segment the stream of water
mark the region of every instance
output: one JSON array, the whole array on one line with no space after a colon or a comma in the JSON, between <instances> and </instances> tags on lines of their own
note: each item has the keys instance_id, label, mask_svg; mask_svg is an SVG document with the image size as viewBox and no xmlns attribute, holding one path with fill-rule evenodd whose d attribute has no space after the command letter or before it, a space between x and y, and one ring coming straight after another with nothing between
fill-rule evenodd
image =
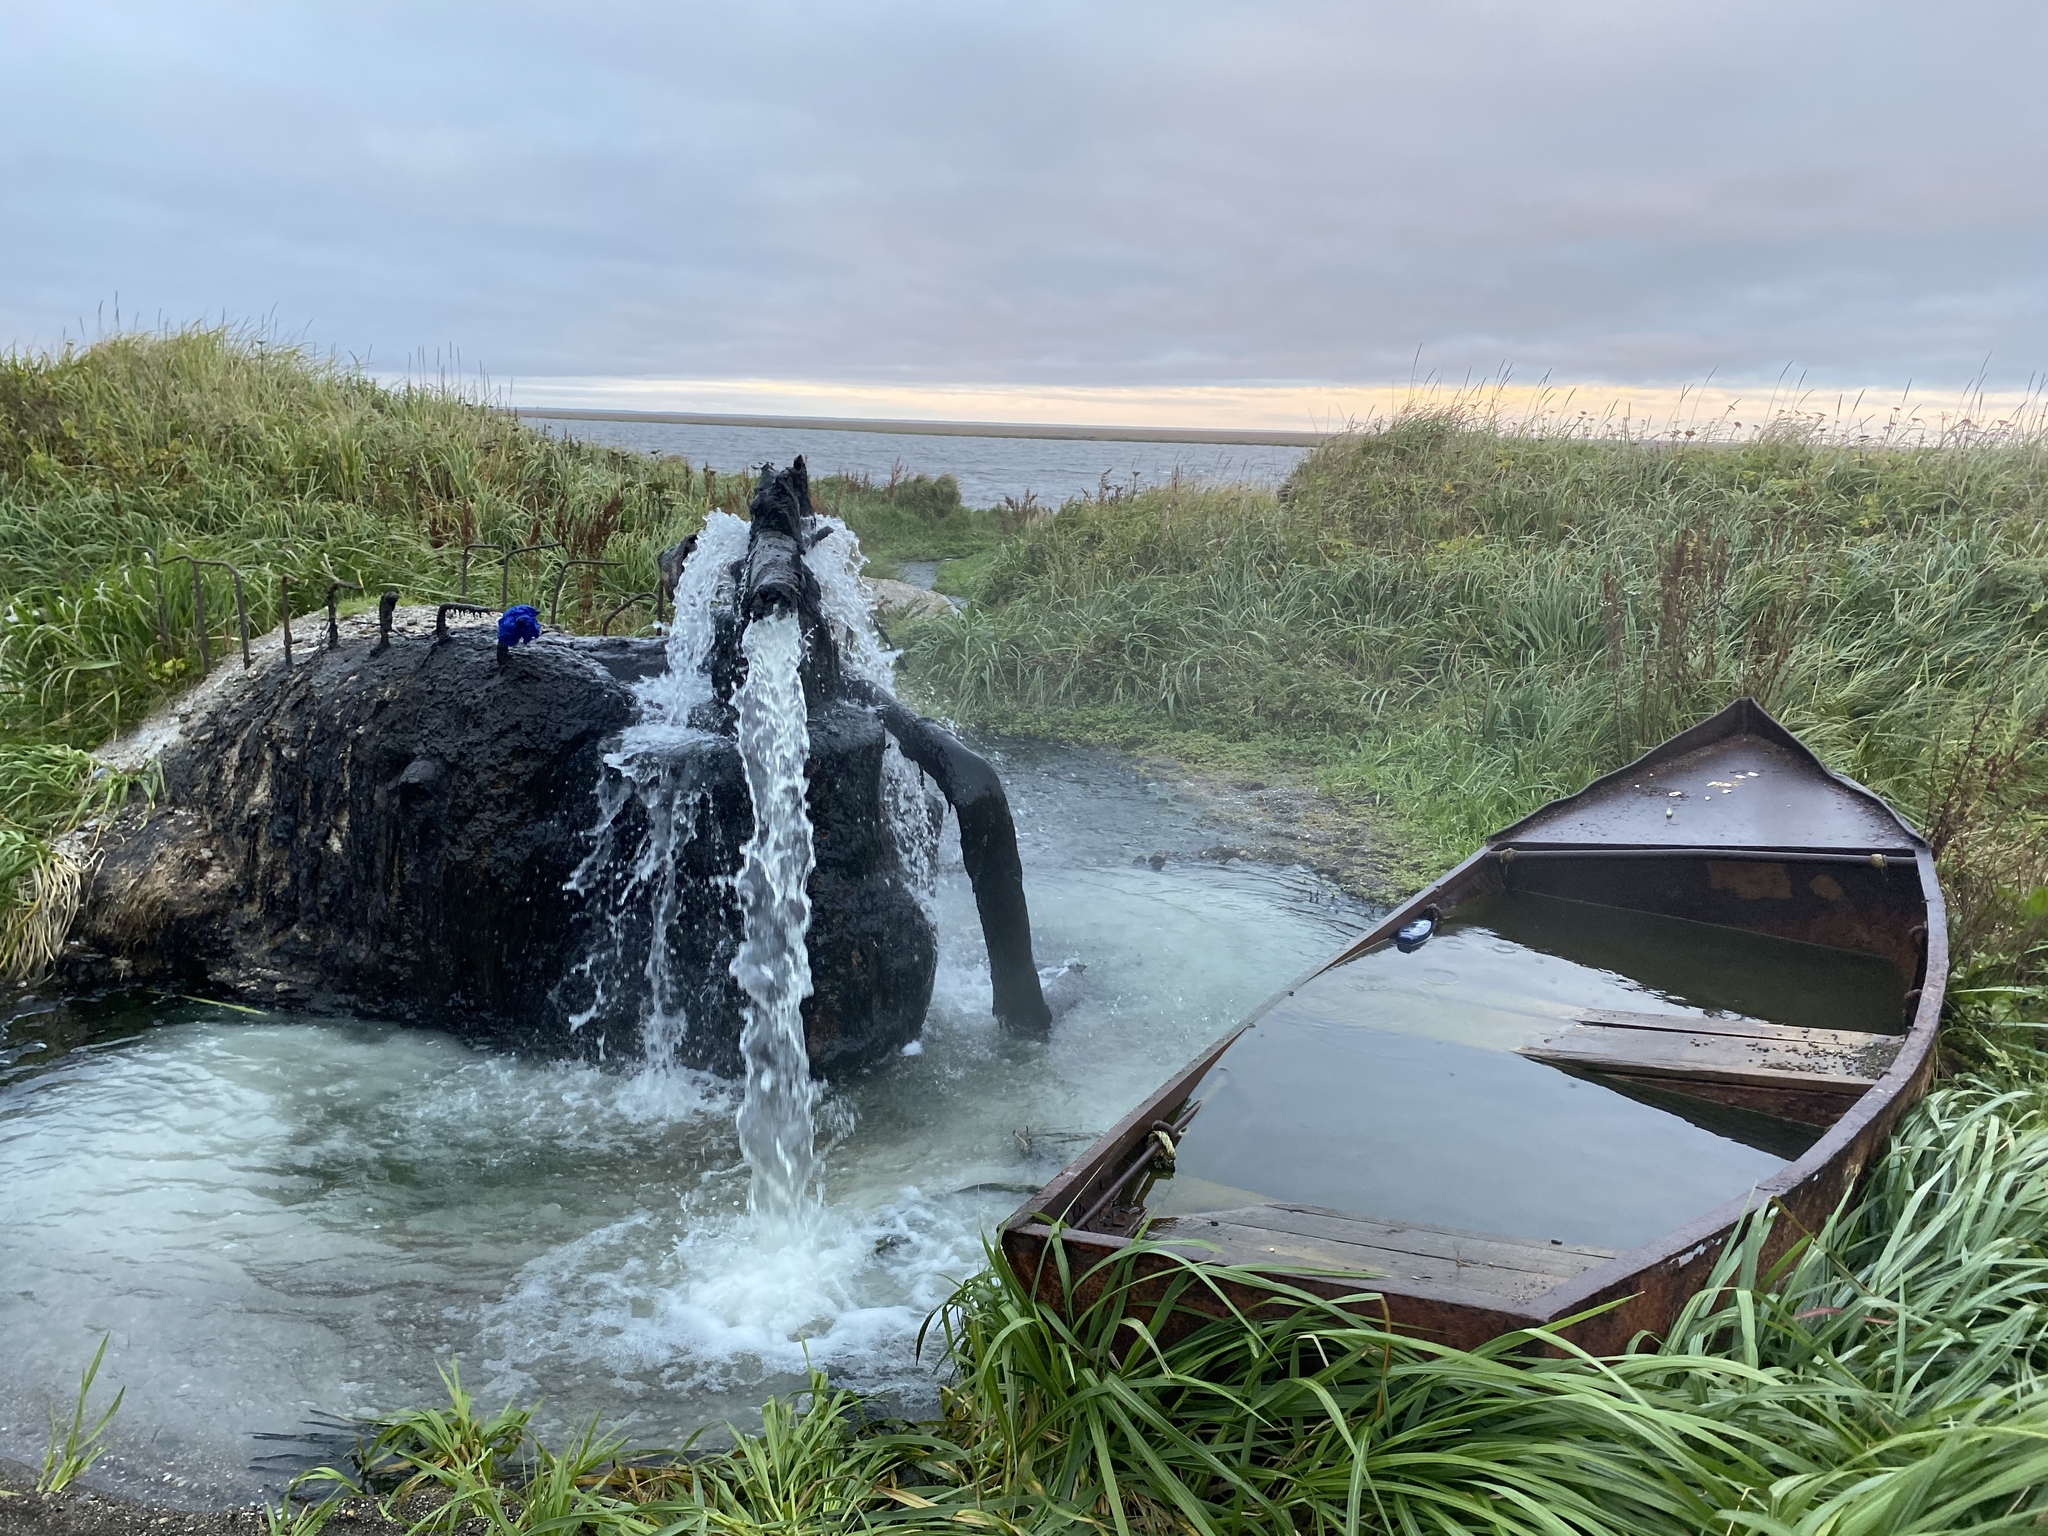
<instances>
[{"instance_id":1,"label":"stream of water","mask_svg":"<svg viewBox=\"0 0 2048 1536\"><path fill-rule=\"evenodd\" d=\"M744 938L730 968L750 1000L739 1044L747 1073L737 1127L741 1152L752 1172L748 1204L754 1216L786 1222L807 1214L814 1161L814 1097L800 1008L813 989L806 942L812 912L806 886L815 864L813 834L806 803L808 738L804 687L799 671L804 642L796 613L782 612L753 621L744 632L747 677L736 693L739 747L752 797L754 824L736 884L745 924Z\"/></svg>"}]
</instances>

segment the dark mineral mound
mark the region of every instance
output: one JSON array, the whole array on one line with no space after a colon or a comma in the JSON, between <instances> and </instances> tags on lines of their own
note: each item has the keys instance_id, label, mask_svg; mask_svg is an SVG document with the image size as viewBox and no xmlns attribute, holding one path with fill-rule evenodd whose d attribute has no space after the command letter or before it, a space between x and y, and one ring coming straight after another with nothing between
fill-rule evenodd
<instances>
[{"instance_id":1,"label":"dark mineral mound","mask_svg":"<svg viewBox=\"0 0 2048 1536\"><path fill-rule=\"evenodd\" d=\"M197 694L160 757L165 785L154 809L131 808L101 839L101 857L62 964L72 983L142 982L294 1009L355 1012L441 1027L496 1045L591 1056L638 1052L653 916L631 866L642 850L645 810L629 804L578 891L569 882L592 853L606 749L635 715L630 683L665 666L659 642L548 637L500 656L487 631L458 630L438 644L410 611L386 647L359 633L291 664L267 645L254 668ZM808 774L817 855L809 949L816 990L803 1011L813 1070L842 1073L877 1061L919 1034L936 964L935 935L907 884L881 804L882 727L869 712L835 700L813 709ZM667 923L667 963L689 1023L676 1053L682 1063L737 1074L745 998L725 970L741 933L730 884L753 821L736 745L720 738L699 744L689 813L700 817Z\"/></svg>"}]
</instances>

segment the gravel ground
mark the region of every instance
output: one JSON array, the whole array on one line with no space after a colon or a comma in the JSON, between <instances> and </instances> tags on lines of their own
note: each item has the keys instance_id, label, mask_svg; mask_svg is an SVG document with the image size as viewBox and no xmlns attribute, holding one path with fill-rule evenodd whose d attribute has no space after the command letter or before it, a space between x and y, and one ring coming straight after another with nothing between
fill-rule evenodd
<instances>
[{"instance_id":1,"label":"gravel ground","mask_svg":"<svg viewBox=\"0 0 2048 1536\"><path fill-rule=\"evenodd\" d=\"M0 1532L7 1536L265 1536L270 1524L261 1506L208 1511L173 1510L77 1489L54 1495L35 1494L36 1470L0 1459L0 1491L14 1496L0 1496ZM396 1536L405 1529L381 1518L371 1500L353 1500L339 1510L324 1528L324 1536Z\"/></svg>"}]
</instances>

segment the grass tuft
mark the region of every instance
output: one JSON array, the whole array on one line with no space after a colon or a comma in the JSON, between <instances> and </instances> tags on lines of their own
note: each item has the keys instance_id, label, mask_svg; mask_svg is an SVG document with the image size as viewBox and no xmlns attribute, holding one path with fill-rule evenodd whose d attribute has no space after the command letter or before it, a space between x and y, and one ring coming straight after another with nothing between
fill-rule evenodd
<instances>
[{"instance_id":1,"label":"grass tuft","mask_svg":"<svg viewBox=\"0 0 2048 1536\"><path fill-rule=\"evenodd\" d=\"M103 1336L93 1358L82 1375L72 1417L67 1426L52 1409L50 1416L50 1436L37 1483L37 1492L49 1494L61 1493L94 1465L103 1453L102 1437L125 1399L124 1387L89 1429L84 1428L88 1397L105 1355L109 1336Z\"/></svg>"}]
</instances>

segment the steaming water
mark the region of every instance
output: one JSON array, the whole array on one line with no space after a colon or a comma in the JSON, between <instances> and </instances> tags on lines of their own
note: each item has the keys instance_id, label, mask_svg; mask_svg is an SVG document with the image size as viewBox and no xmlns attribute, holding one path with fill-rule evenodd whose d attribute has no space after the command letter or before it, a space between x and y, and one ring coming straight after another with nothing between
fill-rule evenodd
<instances>
[{"instance_id":1,"label":"steaming water","mask_svg":"<svg viewBox=\"0 0 2048 1536\"><path fill-rule=\"evenodd\" d=\"M239 1014L164 998L96 1004L25 1000L0 1031L0 1456L39 1460L49 1403L65 1409L101 1332L112 1333L101 1384L129 1390L95 1482L195 1504L255 1495L342 1447L317 1437L317 1419L436 1399L435 1363L460 1355L464 1379L488 1402L546 1397L545 1419L560 1427L602 1412L642 1443L673 1443L700 1423L749 1419L763 1395L799 1386L807 1358L844 1381L929 1409L935 1387L911 1346L925 1313L982 1261L981 1235L1142 1095L1266 996L1355 933L1366 914L1302 872L1168 857L1214 845L1219 834L1111 758L1016 746L998 760L1012 791L1041 961L1085 959L1090 993L1044 1043L1005 1037L988 1014L989 980L973 899L948 830L935 892L941 968L921 1052L818 1101L817 1205L810 1221L779 1227L749 1219L733 1088L689 1072L614 1060L602 1068L485 1054L431 1031Z\"/></svg>"},{"instance_id":2,"label":"steaming water","mask_svg":"<svg viewBox=\"0 0 2048 1536\"><path fill-rule=\"evenodd\" d=\"M799 669L804 644L797 614L786 612L758 619L747 627L742 643L749 670L735 696L739 746L751 794L755 829L744 849L737 885L745 936L730 968L750 1001L739 1044L746 1066L744 1098L736 1121L741 1152L752 1171L748 1208L758 1216L787 1220L805 1211L814 1161L813 1087L800 1008L814 988L805 941L812 915L806 886L815 862L804 769L808 748L805 693Z\"/></svg>"}]
</instances>

